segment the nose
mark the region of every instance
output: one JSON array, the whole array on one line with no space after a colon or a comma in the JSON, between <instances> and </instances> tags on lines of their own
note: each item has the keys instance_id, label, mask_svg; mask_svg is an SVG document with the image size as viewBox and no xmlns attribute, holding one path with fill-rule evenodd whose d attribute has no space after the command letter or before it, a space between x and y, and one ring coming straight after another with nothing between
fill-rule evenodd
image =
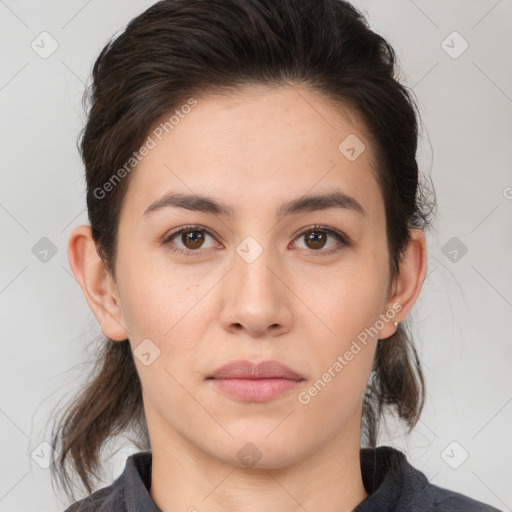
<instances>
[{"instance_id":1,"label":"nose","mask_svg":"<svg viewBox=\"0 0 512 512\"><path fill-rule=\"evenodd\" d=\"M222 284L223 306L220 318L224 329L232 333L246 331L249 335L254 337L277 336L286 333L291 327L293 317L291 307L292 294L287 284L286 273L279 261L271 255L270 251L264 249L253 262L241 252L233 256L233 267Z\"/></svg>"}]
</instances>

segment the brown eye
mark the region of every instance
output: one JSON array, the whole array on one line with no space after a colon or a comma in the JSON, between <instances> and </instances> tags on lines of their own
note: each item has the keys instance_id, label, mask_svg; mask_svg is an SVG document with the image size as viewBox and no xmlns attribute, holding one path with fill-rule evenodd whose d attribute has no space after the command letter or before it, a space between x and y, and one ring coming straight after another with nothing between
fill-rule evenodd
<instances>
[{"instance_id":1,"label":"brown eye","mask_svg":"<svg viewBox=\"0 0 512 512\"><path fill-rule=\"evenodd\" d=\"M207 230L197 226L185 226L180 229L166 236L162 241L163 244L168 246L172 251L178 254L188 255L192 256L199 255L209 248L212 248L215 244L215 239ZM210 246L204 244L208 237L211 239Z\"/></svg>"},{"instance_id":2,"label":"brown eye","mask_svg":"<svg viewBox=\"0 0 512 512\"><path fill-rule=\"evenodd\" d=\"M310 249L321 249L325 245L327 238L326 232L318 231L311 231L304 234L305 238L306 244Z\"/></svg>"},{"instance_id":3,"label":"brown eye","mask_svg":"<svg viewBox=\"0 0 512 512\"><path fill-rule=\"evenodd\" d=\"M328 255L336 253L344 247L350 245L347 238L341 233L333 229L321 226L314 226L302 232L299 236L298 240L304 243L305 247L304 248L320 254L318 255ZM329 239L331 239L333 243L329 244Z\"/></svg>"},{"instance_id":4,"label":"brown eye","mask_svg":"<svg viewBox=\"0 0 512 512\"><path fill-rule=\"evenodd\" d=\"M184 246L189 249L196 249L200 248L204 241L204 235L203 231L197 230L186 231L181 233L181 240Z\"/></svg>"}]
</instances>

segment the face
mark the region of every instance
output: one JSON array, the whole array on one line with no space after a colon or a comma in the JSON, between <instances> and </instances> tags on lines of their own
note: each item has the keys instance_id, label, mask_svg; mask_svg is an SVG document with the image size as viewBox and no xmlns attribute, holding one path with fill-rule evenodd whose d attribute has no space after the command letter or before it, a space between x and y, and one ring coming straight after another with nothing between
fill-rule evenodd
<instances>
[{"instance_id":1,"label":"face","mask_svg":"<svg viewBox=\"0 0 512 512\"><path fill-rule=\"evenodd\" d=\"M141 381L151 443L182 444L229 464L242 465L241 455L248 453L262 468L288 465L334 442L357 439L359 444L362 397L370 374L376 343L393 323L388 299L390 278L383 197L376 180L372 148L354 114L311 90L287 87L278 89L248 88L236 95L197 98L197 105L157 142L133 173L120 217L116 269L116 292L132 348L140 357L134 357ZM266 379L260 383L210 378L219 367L240 359L254 363L271 360L283 363L301 379ZM192 196L185 207L160 200L169 193ZM331 195L332 201L303 201L308 196ZM204 196L225 208L215 210L210 202L197 200Z\"/></svg>"}]
</instances>

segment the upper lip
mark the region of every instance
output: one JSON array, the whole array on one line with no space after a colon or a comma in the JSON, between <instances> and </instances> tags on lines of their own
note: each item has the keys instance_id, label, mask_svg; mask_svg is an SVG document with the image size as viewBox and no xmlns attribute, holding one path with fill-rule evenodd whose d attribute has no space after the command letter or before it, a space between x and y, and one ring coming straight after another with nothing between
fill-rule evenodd
<instances>
[{"instance_id":1,"label":"upper lip","mask_svg":"<svg viewBox=\"0 0 512 512\"><path fill-rule=\"evenodd\" d=\"M276 378L281 378L293 380L303 380L303 377L285 365L275 360L269 360L261 362L258 364L245 360L236 360L218 368L207 378L212 379L237 379L253 379Z\"/></svg>"}]
</instances>

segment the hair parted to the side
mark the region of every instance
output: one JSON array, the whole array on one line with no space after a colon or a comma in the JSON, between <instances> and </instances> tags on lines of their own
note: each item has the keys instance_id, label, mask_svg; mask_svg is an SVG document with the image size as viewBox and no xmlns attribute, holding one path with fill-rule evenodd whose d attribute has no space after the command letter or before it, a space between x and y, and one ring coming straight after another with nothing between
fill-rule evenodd
<instances>
[{"instance_id":1,"label":"hair parted to the side","mask_svg":"<svg viewBox=\"0 0 512 512\"><path fill-rule=\"evenodd\" d=\"M130 180L130 172L104 195L96 193L140 147L157 122L193 97L198 98L212 92L233 92L250 85L283 86L305 86L349 107L362 121L376 155L379 181L385 203L387 239L392 280L397 276L399 262L410 239L409 228L428 229L435 206L420 180L416 156L418 137L417 108L409 90L399 82L394 50L385 39L371 30L364 15L347 2L340 0L161 0L132 20L118 37L108 42L94 63L92 87L84 98L88 103L88 116L79 145L86 172L88 213L94 241L107 269L115 279L115 268L119 214ZM52 442L58 456L52 467L52 478L58 476L68 495L74 497L71 487L74 475L78 475L88 493L92 492L101 448L105 441L130 426L146 433L140 382L128 340L117 342L106 339L88 385L55 423ZM363 401L363 436L369 446L375 447L379 423L386 406L394 409L411 430L420 418L425 396L423 373L405 320L391 338L379 340L371 376Z\"/></svg>"}]
</instances>

